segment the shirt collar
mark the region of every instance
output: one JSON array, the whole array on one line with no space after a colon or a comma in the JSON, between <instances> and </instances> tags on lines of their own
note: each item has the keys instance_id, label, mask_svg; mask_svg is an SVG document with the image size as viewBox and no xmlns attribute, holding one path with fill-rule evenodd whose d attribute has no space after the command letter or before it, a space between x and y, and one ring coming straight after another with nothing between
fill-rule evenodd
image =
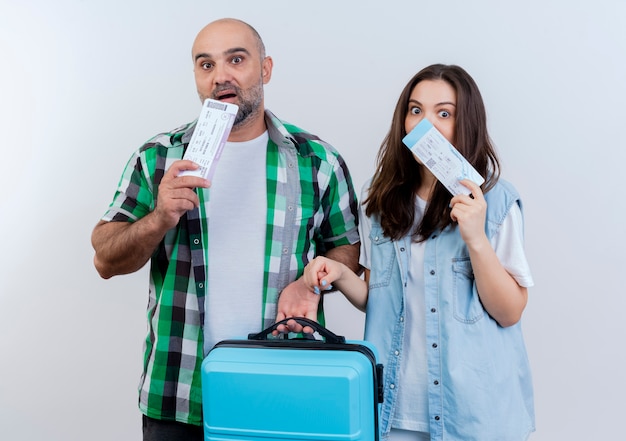
<instances>
[{"instance_id":1,"label":"shirt collar","mask_svg":"<svg viewBox=\"0 0 626 441\"><path fill-rule=\"evenodd\" d=\"M268 131L269 137L277 146L283 146L296 148L297 144L296 141L283 124L270 110L266 109L265 112L265 120Z\"/></svg>"}]
</instances>

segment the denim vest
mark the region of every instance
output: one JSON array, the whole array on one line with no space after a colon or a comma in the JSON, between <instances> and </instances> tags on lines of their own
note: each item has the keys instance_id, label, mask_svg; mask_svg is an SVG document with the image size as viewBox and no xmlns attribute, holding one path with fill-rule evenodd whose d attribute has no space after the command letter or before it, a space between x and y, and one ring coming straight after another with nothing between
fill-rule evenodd
<instances>
[{"instance_id":1,"label":"denim vest","mask_svg":"<svg viewBox=\"0 0 626 441\"><path fill-rule=\"evenodd\" d=\"M425 320L427 345L429 420L431 440L524 441L534 429L534 410L531 374L520 323L504 328L498 325L483 308L478 295L468 251L456 225L452 225L430 236L425 245L424 266L426 314ZM384 236L378 219L373 218L371 233L371 267L365 329L365 338L377 347L384 370L384 401L381 412L381 432L384 440L389 436L398 388L403 386L398 377L405 331L404 318L404 301L411 245L411 236L395 241ZM501 180L485 196L487 203L486 233L491 240L514 203L521 205L519 195L511 184Z\"/></svg>"}]
</instances>

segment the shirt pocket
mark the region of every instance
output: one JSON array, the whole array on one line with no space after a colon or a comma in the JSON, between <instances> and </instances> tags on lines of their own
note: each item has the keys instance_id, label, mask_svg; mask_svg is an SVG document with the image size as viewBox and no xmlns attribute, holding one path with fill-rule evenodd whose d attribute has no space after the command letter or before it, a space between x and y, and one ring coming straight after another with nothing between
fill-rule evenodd
<instances>
[{"instance_id":1,"label":"shirt pocket","mask_svg":"<svg viewBox=\"0 0 626 441\"><path fill-rule=\"evenodd\" d=\"M369 235L371 246L371 255L369 285L370 290L382 287L387 287L390 283L395 257L393 241L388 237L384 236L380 227L373 227Z\"/></svg>"},{"instance_id":2,"label":"shirt pocket","mask_svg":"<svg viewBox=\"0 0 626 441\"><path fill-rule=\"evenodd\" d=\"M452 260L453 278L453 312L455 319L463 323L471 324L476 322L484 316L485 312L476 289L474 274L469 257L463 258L455 258Z\"/></svg>"}]
</instances>

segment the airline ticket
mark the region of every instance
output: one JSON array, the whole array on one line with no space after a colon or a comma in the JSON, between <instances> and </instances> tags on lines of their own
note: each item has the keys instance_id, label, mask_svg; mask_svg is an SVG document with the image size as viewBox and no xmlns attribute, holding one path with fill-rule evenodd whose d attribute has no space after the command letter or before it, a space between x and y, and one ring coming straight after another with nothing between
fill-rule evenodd
<instances>
[{"instance_id":1,"label":"airline ticket","mask_svg":"<svg viewBox=\"0 0 626 441\"><path fill-rule=\"evenodd\" d=\"M204 103L190 142L184 155L183 159L190 160L200 165L199 169L193 170L186 170L180 173L179 176L189 175L202 177L206 179L211 179L218 161L221 153L226 143L238 111L238 106L234 104L210 99L206 99Z\"/></svg>"},{"instance_id":2,"label":"airline ticket","mask_svg":"<svg viewBox=\"0 0 626 441\"><path fill-rule=\"evenodd\" d=\"M464 179L468 179L481 186L484 179L475 169L445 137L427 119L423 119L403 139L403 142L411 151L453 195L461 194L470 195L470 190L459 182Z\"/></svg>"}]
</instances>

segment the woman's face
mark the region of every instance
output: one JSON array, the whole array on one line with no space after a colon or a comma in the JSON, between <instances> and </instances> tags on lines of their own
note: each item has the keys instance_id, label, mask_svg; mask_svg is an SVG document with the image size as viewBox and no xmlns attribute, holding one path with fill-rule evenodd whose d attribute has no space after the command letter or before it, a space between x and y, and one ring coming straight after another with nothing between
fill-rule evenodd
<instances>
[{"instance_id":1,"label":"woman's face","mask_svg":"<svg viewBox=\"0 0 626 441\"><path fill-rule=\"evenodd\" d=\"M407 134L424 118L428 119L443 135L450 143L454 144L454 133L456 114L456 91L445 80L422 80L413 88L408 103L408 109L405 121L405 129Z\"/></svg>"}]
</instances>

